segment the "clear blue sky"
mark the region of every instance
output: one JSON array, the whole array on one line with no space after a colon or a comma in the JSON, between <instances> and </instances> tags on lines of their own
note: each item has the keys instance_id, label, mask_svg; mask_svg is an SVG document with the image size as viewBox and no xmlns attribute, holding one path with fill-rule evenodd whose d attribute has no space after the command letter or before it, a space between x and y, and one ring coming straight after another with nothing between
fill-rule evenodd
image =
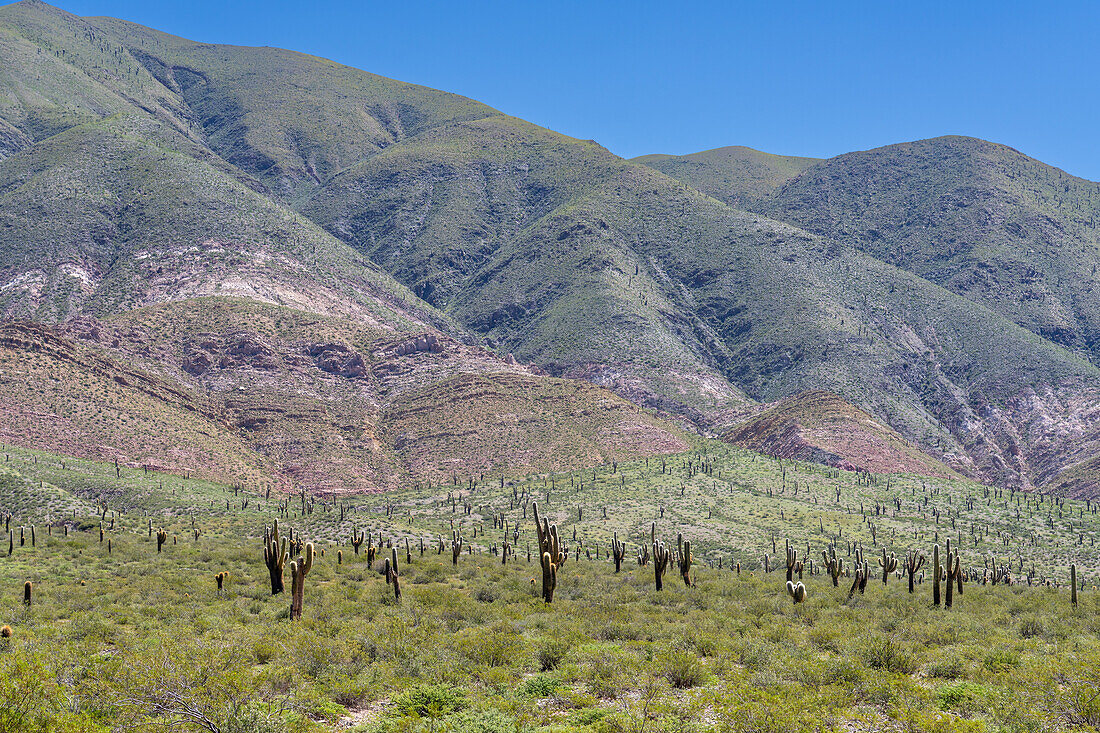
<instances>
[{"instance_id":1,"label":"clear blue sky","mask_svg":"<svg viewBox=\"0 0 1100 733\"><path fill-rule=\"evenodd\" d=\"M1100 6L1099 2L827 2L579 2L347 1L301 4L267 0L160 2L144 0L59 0L62 8L81 15L113 15L201 41L278 46L320 55L376 73L470 96L511 114L579 138L592 138L626 158L650 152L685 153L737 143L771 152L822 157L896 142L946 134L966 134L1001 142L1078 175L1100 181Z\"/></svg>"}]
</instances>

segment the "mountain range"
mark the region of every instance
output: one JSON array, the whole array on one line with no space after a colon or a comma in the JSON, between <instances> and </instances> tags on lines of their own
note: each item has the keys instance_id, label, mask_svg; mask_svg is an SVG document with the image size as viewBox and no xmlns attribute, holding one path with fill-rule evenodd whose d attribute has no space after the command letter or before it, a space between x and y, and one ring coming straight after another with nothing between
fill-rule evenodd
<instances>
[{"instance_id":1,"label":"mountain range","mask_svg":"<svg viewBox=\"0 0 1100 733\"><path fill-rule=\"evenodd\" d=\"M0 7L0 394L5 403L0 441L274 487L329 491L387 489L407 482L460 480L474 474L550 471L685 449L700 432L782 457L810 458L844 468L974 477L992 483L1085 495L1100 495L1100 304L1095 293L1100 185L1071 176L1002 145L960 136L917 141L822 160L772 155L740 147L624 160L593 141L573 139L466 99L290 51L197 43L116 19L78 17L36 0Z\"/></svg>"}]
</instances>

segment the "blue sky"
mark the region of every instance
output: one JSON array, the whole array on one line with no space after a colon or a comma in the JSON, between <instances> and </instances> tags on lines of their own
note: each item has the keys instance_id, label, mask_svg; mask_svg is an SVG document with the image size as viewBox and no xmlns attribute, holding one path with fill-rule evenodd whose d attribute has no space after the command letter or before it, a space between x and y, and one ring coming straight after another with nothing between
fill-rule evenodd
<instances>
[{"instance_id":1,"label":"blue sky","mask_svg":"<svg viewBox=\"0 0 1100 733\"><path fill-rule=\"evenodd\" d=\"M320 55L379 74L473 97L503 111L579 138L592 138L626 158L650 152L686 153L735 143L777 153L823 157L897 142L946 134L971 135L1001 142L1080 176L1100 181L1100 3L1092 2L806 2L712 3L588 2L334 1L312 4L265 1L150 3L146 0L55 0L62 8L81 15L113 15L201 41L278 46Z\"/></svg>"}]
</instances>

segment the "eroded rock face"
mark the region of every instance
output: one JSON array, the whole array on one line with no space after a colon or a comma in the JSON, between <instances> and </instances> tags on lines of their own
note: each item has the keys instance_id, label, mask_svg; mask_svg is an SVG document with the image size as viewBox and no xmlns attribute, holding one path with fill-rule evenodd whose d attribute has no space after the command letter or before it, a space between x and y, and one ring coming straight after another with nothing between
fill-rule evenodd
<instances>
[{"instance_id":1,"label":"eroded rock face","mask_svg":"<svg viewBox=\"0 0 1100 733\"><path fill-rule=\"evenodd\" d=\"M435 334L423 334L409 338L396 344L393 349L393 355L402 356L420 352L441 353L443 350L443 346Z\"/></svg>"},{"instance_id":2,"label":"eroded rock face","mask_svg":"<svg viewBox=\"0 0 1100 733\"><path fill-rule=\"evenodd\" d=\"M201 334L185 346L181 365L184 371L195 376L201 376L207 372L216 364L219 369L250 368L265 371L274 371L280 367L281 361L277 351L257 334L249 332L239 332L225 335Z\"/></svg>"},{"instance_id":3,"label":"eroded rock face","mask_svg":"<svg viewBox=\"0 0 1100 733\"><path fill-rule=\"evenodd\" d=\"M362 355L346 346L338 343L311 345L308 349L309 354L318 368L328 373L349 378L362 377L366 372L366 363Z\"/></svg>"}]
</instances>

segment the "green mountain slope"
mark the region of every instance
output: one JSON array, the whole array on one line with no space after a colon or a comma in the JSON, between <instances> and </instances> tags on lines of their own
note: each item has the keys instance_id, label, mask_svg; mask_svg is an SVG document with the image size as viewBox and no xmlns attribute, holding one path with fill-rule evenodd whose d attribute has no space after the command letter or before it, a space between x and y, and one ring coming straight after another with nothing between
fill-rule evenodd
<instances>
[{"instance_id":1,"label":"green mountain slope","mask_svg":"<svg viewBox=\"0 0 1100 733\"><path fill-rule=\"evenodd\" d=\"M751 210L785 183L820 161L814 158L775 155L740 146L730 146L686 155L651 154L634 158L634 162L643 164L690 185L698 190L722 201L735 208Z\"/></svg>"},{"instance_id":2,"label":"green mountain slope","mask_svg":"<svg viewBox=\"0 0 1100 733\"><path fill-rule=\"evenodd\" d=\"M475 341L557 377L582 378L715 433L727 430L769 403L813 389L826 389L873 415L958 470L1026 485L1044 482L1085 457L1068 443L1081 437L1043 426L1040 415L1084 414L1100 374L1088 361L1088 287L1082 286L1055 303L1020 292L1014 309L885 246L873 248L815 211L819 197L832 202L831 161L773 157L742 148L628 163L593 142L568 138L465 99L283 50L200 44L112 19L81 19L32 0L0 9L1 51L12 65L3 71L0 145L0 313L50 322L84 314L111 320L148 305L230 294L342 319L394 334L451 334L467 347ZM518 390L515 380L471 387L483 357L455 351L455 363L469 367L433 375L418 399L422 405L446 405L448 394ZM1071 224L1090 237L1085 209L1092 189L1074 184L1046 204L1037 183L1039 213L1070 196L1082 213ZM580 387L560 388L533 369L520 380L553 403L563 390L580 403L591 397ZM239 406L253 423L276 406L297 406L292 378L270 403ZM1060 279L1086 264L1083 243L1049 258ZM1039 317L1068 309L1072 299L1078 343ZM895 164L919 180L928 155ZM229 333L221 333L206 358L221 360ZM976 210L982 198L959 189L955 198ZM383 419L405 420L400 407L379 407ZM587 435L597 426L574 423L561 433ZM321 389L321 403L341 400Z\"/></svg>"},{"instance_id":3,"label":"green mountain slope","mask_svg":"<svg viewBox=\"0 0 1100 733\"><path fill-rule=\"evenodd\" d=\"M902 267L986 307L1040 335L1095 360L1100 354L1100 290L1097 286L1097 267L1100 263L1100 184L1069 175L1002 145L962 137L944 137L844 155L809 169L784 187L759 210L807 229L852 245L876 257Z\"/></svg>"}]
</instances>

